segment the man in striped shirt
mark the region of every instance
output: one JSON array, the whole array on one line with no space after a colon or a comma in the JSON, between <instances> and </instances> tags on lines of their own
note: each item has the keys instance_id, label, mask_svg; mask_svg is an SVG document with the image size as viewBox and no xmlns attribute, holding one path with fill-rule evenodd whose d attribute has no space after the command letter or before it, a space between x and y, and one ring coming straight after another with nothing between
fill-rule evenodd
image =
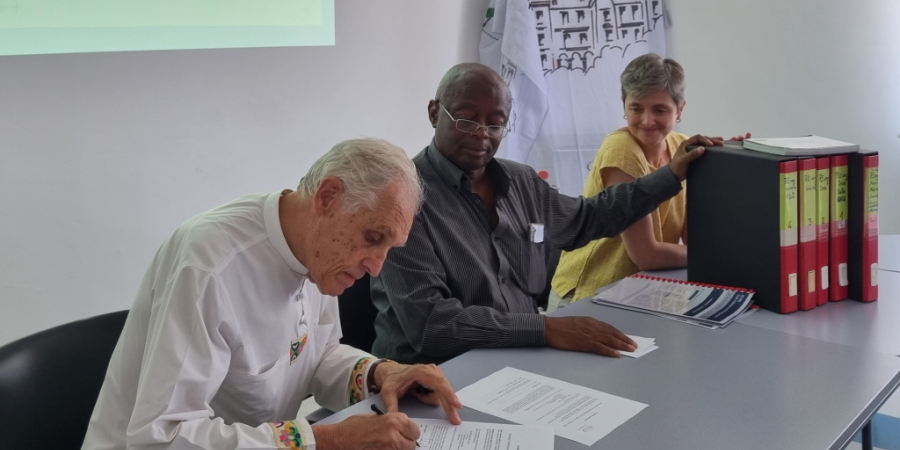
<instances>
[{"instance_id":1,"label":"man in striped shirt","mask_svg":"<svg viewBox=\"0 0 900 450\"><path fill-rule=\"evenodd\" d=\"M690 161L702 155L702 151L685 152L682 145L669 165L630 183L611 186L593 198L574 198L559 194L526 165L493 157L506 132L512 98L504 81L491 68L471 62L452 67L440 82L435 99L429 101L428 114L435 133L432 143L413 159L425 187L425 201L412 226L406 246L391 250L378 277L371 278L372 299L378 310L373 354L403 362L441 362L474 348L548 345L555 348L613 356L635 349L635 343L613 326L589 317L546 317L538 313L535 298L544 290L547 274L545 251L548 246L572 251L597 238L617 235L679 191ZM693 136L687 144L722 145L721 139Z\"/></svg>"}]
</instances>

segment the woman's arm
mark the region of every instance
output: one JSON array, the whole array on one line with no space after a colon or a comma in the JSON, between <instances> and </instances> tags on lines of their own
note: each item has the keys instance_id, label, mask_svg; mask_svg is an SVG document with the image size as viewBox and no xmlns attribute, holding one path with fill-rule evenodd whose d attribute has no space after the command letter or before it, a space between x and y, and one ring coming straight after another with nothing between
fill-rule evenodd
<instances>
[{"instance_id":1,"label":"woman's arm","mask_svg":"<svg viewBox=\"0 0 900 450\"><path fill-rule=\"evenodd\" d=\"M637 265L640 270L650 270L685 267L687 263L687 249L685 245L658 242L654 234L654 225L652 215L648 214L625 230L621 235L627 252L631 260ZM602 169L601 174L604 183L604 188L617 184L633 181L635 178L616 168L609 167Z\"/></svg>"}]
</instances>

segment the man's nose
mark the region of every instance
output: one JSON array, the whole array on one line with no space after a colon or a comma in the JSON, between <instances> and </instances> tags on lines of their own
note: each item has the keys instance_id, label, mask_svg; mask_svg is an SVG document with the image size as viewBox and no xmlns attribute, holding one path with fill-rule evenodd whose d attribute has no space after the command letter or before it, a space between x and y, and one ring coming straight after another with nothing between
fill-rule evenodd
<instances>
[{"instance_id":1,"label":"man's nose","mask_svg":"<svg viewBox=\"0 0 900 450\"><path fill-rule=\"evenodd\" d=\"M384 262L386 258L386 252L367 258L363 262L363 264L369 274L373 277L377 277L380 273L383 267Z\"/></svg>"},{"instance_id":2,"label":"man's nose","mask_svg":"<svg viewBox=\"0 0 900 450\"><path fill-rule=\"evenodd\" d=\"M477 129L472 134L479 137L483 139L488 138L487 130L488 130L486 126L482 125Z\"/></svg>"}]
</instances>

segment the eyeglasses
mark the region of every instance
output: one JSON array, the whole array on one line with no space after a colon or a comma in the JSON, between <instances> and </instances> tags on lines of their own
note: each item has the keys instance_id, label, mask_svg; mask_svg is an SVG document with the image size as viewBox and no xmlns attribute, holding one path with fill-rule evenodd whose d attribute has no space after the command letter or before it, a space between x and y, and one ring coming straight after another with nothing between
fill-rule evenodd
<instances>
[{"instance_id":1,"label":"eyeglasses","mask_svg":"<svg viewBox=\"0 0 900 450\"><path fill-rule=\"evenodd\" d=\"M506 126L490 125L482 125L474 121L463 119L455 119L442 104L438 103L441 108L455 124L458 131L472 134L476 134L480 128L485 128L487 137L503 139L507 135L509 130Z\"/></svg>"}]
</instances>

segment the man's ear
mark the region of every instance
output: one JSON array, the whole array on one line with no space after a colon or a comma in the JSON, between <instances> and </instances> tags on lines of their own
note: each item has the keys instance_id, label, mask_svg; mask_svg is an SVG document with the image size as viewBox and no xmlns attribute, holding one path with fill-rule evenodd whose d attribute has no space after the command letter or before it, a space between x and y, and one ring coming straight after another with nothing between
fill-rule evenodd
<instances>
[{"instance_id":1,"label":"man's ear","mask_svg":"<svg viewBox=\"0 0 900 450\"><path fill-rule=\"evenodd\" d=\"M436 128L438 120L439 114L439 105L437 100L430 100L428 104L428 111L429 119L431 123L433 128Z\"/></svg>"},{"instance_id":2,"label":"man's ear","mask_svg":"<svg viewBox=\"0 0 900 450\"><path fill-rule=\"evenodd\" d=\"M335 177L325 177L320 183L313 196L314 210L317 215L323 215L328 212L341 207L341 195L344 190L343 184L341 180Z\"/></svg>"}]
</instances>

